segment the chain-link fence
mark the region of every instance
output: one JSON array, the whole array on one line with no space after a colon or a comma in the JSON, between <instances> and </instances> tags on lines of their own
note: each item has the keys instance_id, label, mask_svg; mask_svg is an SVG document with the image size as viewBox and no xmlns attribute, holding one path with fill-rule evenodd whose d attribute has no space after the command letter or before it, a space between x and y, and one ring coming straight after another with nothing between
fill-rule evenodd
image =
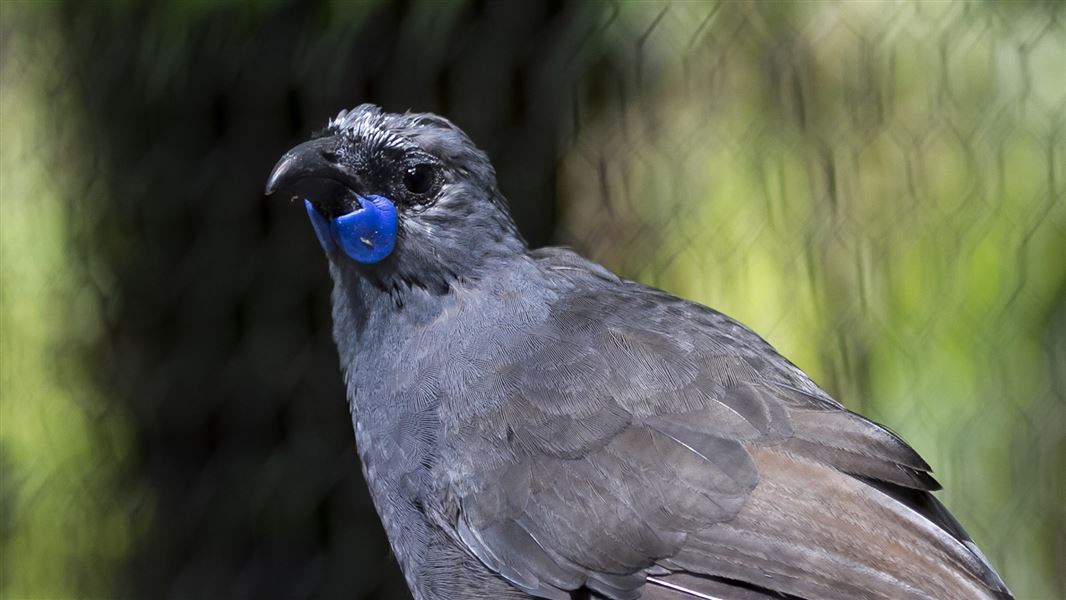
<instances>
[{"instance_id":1,"label":"chain-link fence","mask_svg":"<svg viewBox=\"0 0 1066 600\"><path fill-rule=\"evenodd\" d=\"M1014 5L955 3L833 3L757 4L623 6L609 30L622 49L613 65L619 77L608 109L579 120L562 174L565 239L616 270L732 313L761 333L848 406L896 429L930 460L946 487L943 497L1023 598L1063 595L1063 428L1066 316L1066 30L1058 12Z\"/></svg>"},{"instance_id":2,"label":"chain-link fence","mask_svg":"<svg viewBox=\"0 0 1066 600\"><path fill-rule=\"evenodd\" d=\"M300 208L260 195L267 172L281 153L343 108L371 100L390 110L432 110L449 116L491 155L522 231L533 244L566 243L625 275L716 307L753 327L845 404L895 429L932 463L946 489L941 496L1021 598L1064 597L1066 445L1066 29L1059 3L558 3L407 3L37 4L4 2L0 17L2 152L2 411L3 592L5 597L262 598L395 598L407 594L363 487L330 331L327 269Z\"/></svg>"}]
</instances>

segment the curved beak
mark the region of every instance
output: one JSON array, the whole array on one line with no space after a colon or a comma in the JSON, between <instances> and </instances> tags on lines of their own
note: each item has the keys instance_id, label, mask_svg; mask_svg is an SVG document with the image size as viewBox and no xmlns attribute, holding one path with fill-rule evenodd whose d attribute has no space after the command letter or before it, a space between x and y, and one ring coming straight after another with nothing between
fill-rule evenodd
<instances>
[{"instance_id":1,"label":"curved beak","mask_svg":"<svg viewBox=\"0 0 1066 600\"><path fill-rule=\"evenodd\" d=\"M360 208L356 198L360 184L359 179L336 160L339 141L333 136L315 139L296 146L287 152L274 167L268 179L265 189L267 195L282 192L298 197L308 199L324 216L333 217Z\"/></svg>"}]
</instances>

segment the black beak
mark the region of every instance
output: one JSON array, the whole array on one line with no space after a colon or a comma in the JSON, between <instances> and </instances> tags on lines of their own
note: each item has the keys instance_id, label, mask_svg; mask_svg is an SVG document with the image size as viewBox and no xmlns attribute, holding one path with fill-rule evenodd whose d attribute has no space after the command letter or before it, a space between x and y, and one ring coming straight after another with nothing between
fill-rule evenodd
<instances>
[{"instance_id":1,"label":"black beak","mask_svg":"<svg viewBox=\"0 0 1066 600\"><path fill-rule=\"evenodd\" d=\"M323 137L306 142L291 149L281 158L272 171L266 184L265 193L269 195L279 191L310 200L317 210L325 216L330 217L348 213L359 207L356 197L360 180L337 161L338 140L333 137Z\"/></svg>"}]
</instances>

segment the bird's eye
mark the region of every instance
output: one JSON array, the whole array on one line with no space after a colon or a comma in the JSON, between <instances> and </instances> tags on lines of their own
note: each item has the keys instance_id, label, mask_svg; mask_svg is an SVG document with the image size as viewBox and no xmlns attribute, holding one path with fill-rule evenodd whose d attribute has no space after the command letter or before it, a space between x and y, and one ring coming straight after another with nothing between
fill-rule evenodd
<instances>
[{"instance_id":1,"label":"bird's eye","mask_svg":"<svg viewBox=\"0 0 1066 600\"><path fill-rule=\"evenodd\" d=\"M429 164L422 163L410 167L406 169L403 180L404 185L408 191L417 194L423 194L427 192L432 188L434 181L434 174L433 167Z\"/></svg>"}]
</instances>

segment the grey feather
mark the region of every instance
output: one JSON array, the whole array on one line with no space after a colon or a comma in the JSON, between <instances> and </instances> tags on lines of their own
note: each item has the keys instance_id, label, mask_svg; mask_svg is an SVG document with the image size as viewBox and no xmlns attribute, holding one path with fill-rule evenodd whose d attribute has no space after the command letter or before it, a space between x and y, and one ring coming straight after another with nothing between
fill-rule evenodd
<instances>
[{"instance_id":1,"label":"grey feather","mask_svg":"<svg viewBox=\"0 0 1066 600\"><path fill-rule=\"evenodd\" d=\"M929 493L939 488L927 465L898 435L846 410L748 328L717 312L617 276L565 249L528 250L508 215L487 158L449 121L433 115L391 115L366 105L338 116L323 135L337 138L339 163L352 192L397 198L401 231L394 254L380 264L364 265L331 253L334 328L360 453L373 498L413 593L419 599L499 597L598 598L1008 598L1010 593L959 525ZM396 182L405 156L434 156L444 182L430 199L410 199Z\"/></svg>"}]
</instances>

